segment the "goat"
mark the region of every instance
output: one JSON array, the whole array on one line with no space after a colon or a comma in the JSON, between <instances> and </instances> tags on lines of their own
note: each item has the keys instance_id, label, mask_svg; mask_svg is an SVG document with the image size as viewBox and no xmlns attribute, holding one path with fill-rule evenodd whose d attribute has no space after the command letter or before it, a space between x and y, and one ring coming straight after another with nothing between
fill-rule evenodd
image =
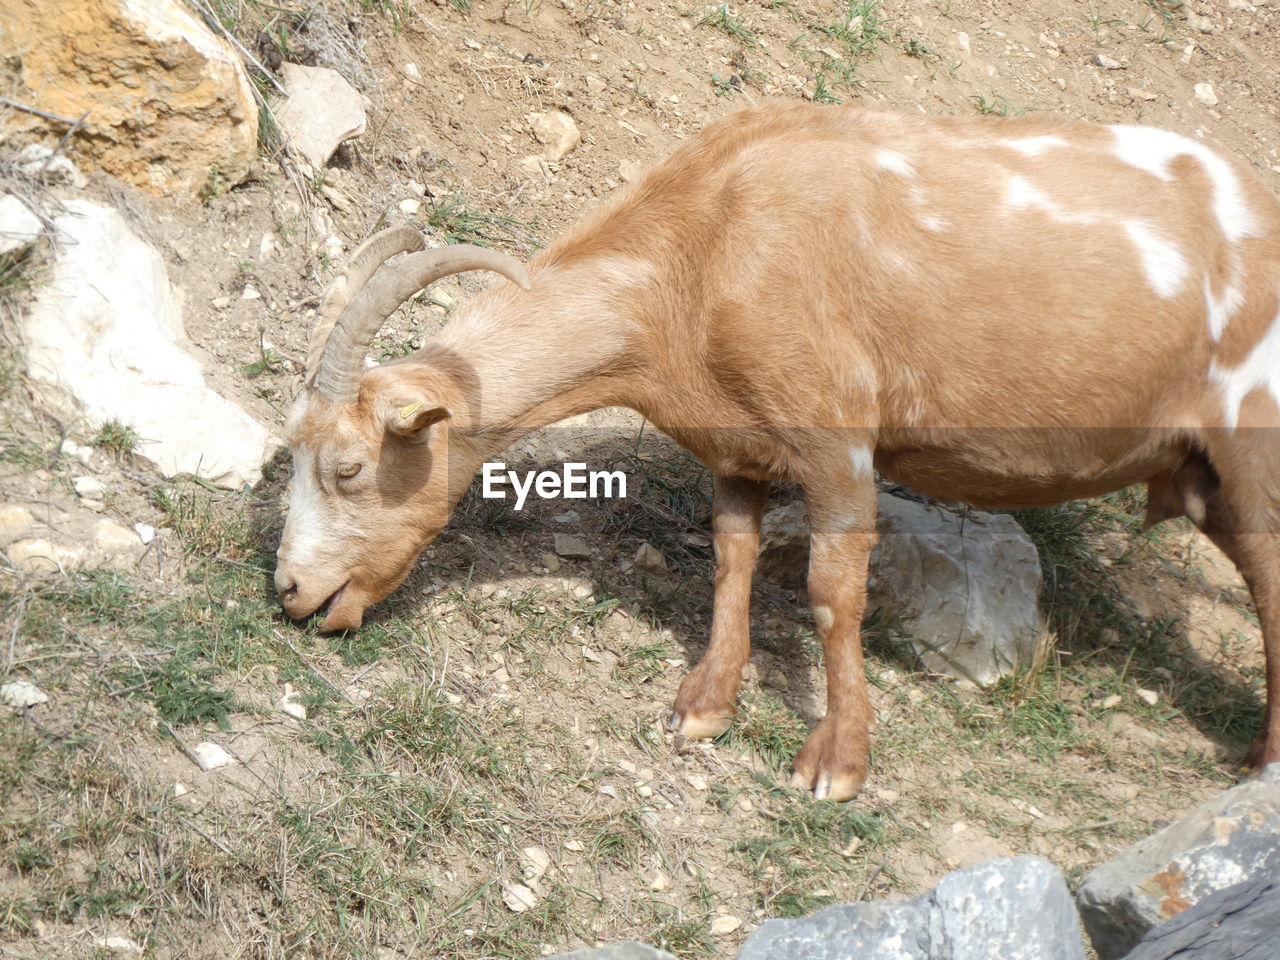
<instances>
[{"instance_id":1,"label":"goat","mask_svg":"<svg viewBox=\"0 0 1280 960\"><path fill-rule=\"evenodd\" d=\"M486 460L535 428L606 405L632 407L686 448L715 474L712 532L717 565L709 649L677 690L671 728L690 738L716 737L730 725L749 648L749 599L763 509L772 481L802 484L812 525L808 596L825 657L829 709L794 760L793 784L819 798L853 798L866 777L872 720L859 635L875 512L874 470L927 494L993 508L1047 505L1147 483L1150 522L1185 514L1236 562L1255 599L1266 652L1266 721L1247 758L1253 767L1280 760L1280 441L1280 205L1247 168L1182 135L1140 126L1097 126L1054 118L926 118L793 103L752 108L712 124L528 264L479 248L450 247L386 259L424 246L417 230L393 227L363 244L326 291L309 354L307 380L287 427L295 478L274 580L288 615L304 618L328 602L324 630L358 628L366 608L397 588ZM409 296L447 273L484 268L511 279L468 302L443 331L414 355L365 370L364 354L384 319Z\"/></svg>"}]
</instances>

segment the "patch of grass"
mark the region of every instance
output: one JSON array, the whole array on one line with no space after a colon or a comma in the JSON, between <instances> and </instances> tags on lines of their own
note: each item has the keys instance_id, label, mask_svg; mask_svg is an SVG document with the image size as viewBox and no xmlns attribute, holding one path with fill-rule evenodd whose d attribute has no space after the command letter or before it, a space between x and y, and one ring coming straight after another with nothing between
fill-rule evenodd
<instances>
[{"instance_id":1,"label":"patch of grass","mask_svg":"<svg viewBox=\"0 0 1280 960\"><path fill-rule=\"evenodd\" d=\"M266 373L276 374L284 370L284 359L280 356L268 345L260 339L259 344L259 358L250 364L241 367L241 373L251 379Z\"/></svg>"},{"instance_id":2,"label":"patch of grass","mask_svg":"<svg viewBox=\"0 0 1280 960\"><path fill-rule=\"evenodd\" d=\"M808 736L809 728L802 718L788 707L777 697L767 693L748 690L744 693L734 722L717 742L749 749L781 775L785 772Z\"/></svg>"},{"instance_id":3,"label":"patch of grass","mask_svg":"<svg viewBox=\"0 0 1280 960\"><path fill-rule=\"evenodd\" d=\"M874 53L878 43L889 41L890 37L884 30L878 0L847 0L834 22L804 21L808 32L792 40L789 45L813 71L815 87L809 99L822 103L838 103L842 100L834 93L834 88L854 86L861 82L858 67L861 59Z\"/></svg>"},{"instance_id":4,"label":"patch of grass","mask_svg":"<svg viewBox=\"0 0 1280 960\"><path fill-rule=\"evenodd\" d=\"M241 496L216 494L197 481L177 481L172 486L152 488L152 500L165 516L165 525L176 532L187 553L207 558L219 556L236 559L246 556L249 545L249 533L243 511L246 502Z\"/></svg>"},{"instance_id":5,"label":"patch of grass","mask_svg":"<svg viewBox=\"0 0 1280 960\"><path fill-rule=\"evenodd\" d=\"M711 8L700 15L694 11L685 11L681 14L687 17L698 17L697 25L710 27L719 31L730 37L748 45L757 45L758 41L755 35L738 16L730 11L729 5L726 1Z\"/></svg>"},{"instance_id":6,"label":"patch of grass","mask_svg":"<svg viewBox=\"0 0 1280 960\"><path fill-rule=\"evenodd\" d=\"M123 423L113 418L103 422L89 443L103 451L119 462L127 462L136 451L142 439L132 425Z\"/></svg>"},{"instance_id":7,"label":"patch of grass","mask_svg":"<svg viewBox=\"0 0 1280 960\"><path fill-rule=\"evenodd\" d=\"M492 246L513 240L524 242L528 239L524 233L530 226L511 217L474 210L469 208L462 194L455 193L446 198L433 200L425 218L427 224L441 233L448 244L473 244L483 246Z\"/></svg>"},{"instance_id":8,"label":"patch of grass","mask_svg":"<svg viewBox=\"0 0 1280 960\"><path fill-rule=\"evenodd\" d=\"M1010 118L1015 118L1025 115L1029 110L1025 107L1016 107L1002 95L993 94L990 99L980 94L970 95L970 99L974 101L977 111L984 116L996 116Z\"/></svg>"}]
</instances>

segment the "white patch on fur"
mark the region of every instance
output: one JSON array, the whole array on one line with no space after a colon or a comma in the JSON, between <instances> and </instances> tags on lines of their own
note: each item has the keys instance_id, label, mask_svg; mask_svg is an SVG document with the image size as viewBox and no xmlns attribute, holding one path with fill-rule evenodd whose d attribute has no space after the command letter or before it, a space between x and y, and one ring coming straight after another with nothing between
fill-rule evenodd
<instances>
[{"instance_id":1,"label":"white patch on fur","mask_svg":"<svg viewBox=\"0 0 1280 960\"><path fill-rule=\"evenodd\" d=\"M1234 283L1228 285L1220 298L1216 296L1212 292L1211 277L1205 276L1203 284L1208 329L1212 339L1217 343L1229 322L1243 305L1244 299L1243 291Z\"/></svg>"},{"instance_id":2,"label":"white patch on fur","mask_svg":"<svg viewBox=\"0 0 1280 960\"><path fill-rule=\"evenodd\" d=\"M288 548L287 558L290 563L303 565L313 561L329 530L329 525L325 523L323 498L315 480L315 456L310 451L294 449L293 454L293 468L292 486L284 540L280 546Z\"/></svg>"},{"instance_id":3,"label":"white patch on fur","mask_svg":"<svg viewBox=\"0 0 1280 960\"><path fill-rule=\"evenodd\" d=\"M1139 221L1129 220L1122 222L1126 233L1137 249L1143 269L1149 283L1161 298L1170 299L1178 293L1189 273L1189 265L1175 245L1161 238L1146 224Z\"/></svg>"},{"instance_id":4,"label":"white patch on fur","mask_svg":"<svg viewBox=\"0 0 1280 960\"><path fill-rule=\"evenodd\" d=\"M1166 299L1174 297L1186 281L1190 268L1186 259L1175 245L1159 236L1149 225L1139 221L1121 219L1112 215L1070 211L1025 177L1012 175L1007 184L1006 203L1011 210L1041 210L1056 222L1078 226L1117 225L1121 227L1136 250L1144 273L1149 283L1159 296Z\"/></svg>"},{"instance_id":5,"label":"white patch on fur","mask_svg":"<svg viewBox=\"0 0 1280 960\"><path fill-rule=\"evenodd\" d=\"M830 608L824 605L818 605L813 608L813 614L815 625L820 632L825 632L831 629L834 623L834 615Z\"/></svg>"},{"instance_id":6,"label":"white patch on fur","mask_svg":"<svg viewBox=\"0 0 1280 960\"><path fill-rule=\"evenodd\" d=\"M1160 129L1133 125L1117 125L1112 127L1116 142L1116 156L1125 163L1149 173L1166 183L1174 180L1169 168L1175 158L1185 155L1194 157L1205 170L1213 184L1213 210L1219 226L1227 240L1234 243L1244 238L1262 235L1257 219L1246 203L1245 192L1231 164L1205 145L1179 134Z\"/></svg>"},{"instance_id":7,"label":"white patch on fur","mask_svg":"<svg viewBox=\"0 0 1280 960\"><path fill-rule=\"evenodd\" d=\"M1280 409L1280 314L1278 314L1267 332L1241 364L1235 368L1220 367L1216 360L1210 363L1209 376L1222 391L1224 413L1228 428L1233 429L1237 426L1241 407L1245 399L1257 389L1266 389Z\"/></svg>"},{"instance_id":8,"label":"white patch on fur","mask_svg":"<svg viewBox=\"0 0 1280 960\"><path fill-rule=\"evenodd\" d=\"M948 228L948 223L940 218L931 216L927 216L920 219L920 224L927 230L933 232L940 232Z\"/></svg>"},{"instance_id":9,"label":"white patch on fur","mask_svg":"<svg viewBox=\"0 0 1280 960\"><path fill-rule=\"evenodd\" d=\"M909 179L916 177L916 172L911 162L903 154L887 149L880 149L875 152L874 159L875 164L878 169Z\"/></svg>"},{"instance_id":10,"label":"white patch on fur","mask_svg":"<svg viewBox=\"0 0 1280 960\"><path fill-rule=\"evenodd\" d=\"M1000 145L1017 151L1028 157L1037 156L1051 148L1069 146L1068 142L1059 136L1051 135L1044 135L1016 140L1007 140L999 141Z\"/></svg>"},{"instance_id":11,"label":"white patch on fur","mask_svg":"<svg viewBox=\"0 0 1280 960\"><path fill-rule=\"evenodd\" d=\"M856 477L863 478L871 477L873 473L873 453L866 444L855 444L848 449L853 472Z\"/></svg>"}]
</instances>

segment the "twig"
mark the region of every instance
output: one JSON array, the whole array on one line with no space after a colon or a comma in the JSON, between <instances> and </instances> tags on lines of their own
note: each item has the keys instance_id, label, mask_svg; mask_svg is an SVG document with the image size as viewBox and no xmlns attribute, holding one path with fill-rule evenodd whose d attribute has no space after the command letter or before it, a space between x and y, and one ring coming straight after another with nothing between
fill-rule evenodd
<instances>
[{"instance_id":1,"label":"twig","mask_svg":"<svg viewBox=\"0 0 1280 960\"><path fill-rule=\"evenodd\" d=\"M277 631L273 630L273 634L291 650L298 659L331 689L342 697L349 705L356 706L355 702L339 687L331 681L286 638Z\"/></svg>"},{"instance_id":2,"label":"twig","mask_svg":"<svg viewBox=\"0 0 1280 960\"><path fill-rule=\"evenodd\" d=\"M19 103L4 97L0 97L0 103L15 109L21 110L41 117L47 119L63 123L75 127L85 118L81 117L78 121L44 111L34 107Z\"/></svg>"},{"instance_id":3,"label":"twig","mask_svg":"<svg viewBox=\"0 0 1280 960\"><path fill-rule=\"evenodd\" d=\"M277 91L283 96L287 96L287 92L271 72L230 33L202 0L197 0L197 4L209 24L214 27L251 63L263 74Z\"/></svg>"},{"instance_id":4,"label":"twig","mask_svg":"<svg viewBox=\"0 0 1280 960\"><path fill-rule=\"evenodd\" d=\"M186 744L173 728L167 721L161 720L161 726L167 731L190 761L203 771L204 767L200 762L196 755Z\"/></svg>"},{"instance_id":5,"label":"twig","mask_svg":"<svg viewBox=\"0 0 1280 960\"><path fill-rule=\"evenodd\" d=\"M11 673L15 658L16 638L25 616L25 609L29 594L23 593L19 601L14 624L10 637L7 654L5 674Z\"/></svg>"},{"instance_id":6,"label":"twig","mask_svg":"<svg viewBox=\"0 0 1280 960\"><path fill-rule=\"evenodd\" d=\"M86 110L68 129L45 160L41 168L42 175L47 171L54 158L58 156L67 142L83 124L90 111ZM59 446L61 449L61 443L67 438L63 429Z\"/></svg>"}]
</instances>

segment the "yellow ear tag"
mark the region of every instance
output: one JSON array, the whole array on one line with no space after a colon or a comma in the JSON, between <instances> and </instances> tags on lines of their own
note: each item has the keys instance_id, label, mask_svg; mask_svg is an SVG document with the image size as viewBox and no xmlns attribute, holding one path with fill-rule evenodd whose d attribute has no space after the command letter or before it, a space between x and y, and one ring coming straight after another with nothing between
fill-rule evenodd
<instances>
[{"instance_id":1,"label":"yellow ear tag","mask_svg":"<svg viewBox=\"0 0 1280 960\"><path fill-rule=\"evenodd\" d=\"M400 412L400 418L406 420L423 405L423 401L418 401L409 404L403 407Z\"/></svg>"}]
</instances>

